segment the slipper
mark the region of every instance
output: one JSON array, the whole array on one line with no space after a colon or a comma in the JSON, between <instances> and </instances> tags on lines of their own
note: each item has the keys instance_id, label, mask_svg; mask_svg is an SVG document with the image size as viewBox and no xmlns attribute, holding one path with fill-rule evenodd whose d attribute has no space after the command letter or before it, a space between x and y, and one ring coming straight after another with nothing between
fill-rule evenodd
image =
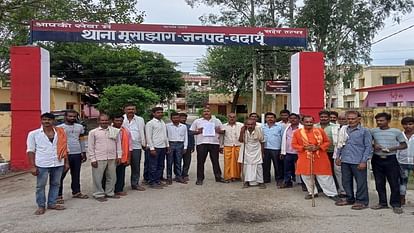
<instances>
[{"instance_id":1,"label":"slipper","mask_svg":"<svg viewBox=\"0 0 414 233\"><path fill-rule=\"evenodd\" d=\"M90 198L88 196L88 195L83 194L80 192L75 194L71 197L73 198L86 199Z\"/></svg>"},{"instance_id":2,"label":"slipper","mask_svg":"<svg viewBox=\"0 0 414 233\"><path fill-rule=\"evenodd\" d=\"M43 215L45 213L46 209L44 208L39 208L33 213L36 215Z\"/></svg>"},{"instance_id":3,"label":"slipper","mask_svg":"<svg viewBox=\"0 0 414 233\"><path fill-rule=\"evenodd\" d=\"M64 201L63 196L58 196L57 200L56 198L56 203L59 204L64 204Z\"/></svg>"},{"instance_id":4,"label":"slipper","mask_svg":"<svg viewBox=\"0 0 414 233\"><path fill-rule=\"evenodd\" d=\"M362 210L368 208L368 206L360 203L356 203L358 204L354 204L351 208L351 209L356 210Z\"/></svg>"},{"instance_id":5,"label":"slipper","mask_svg":"<svg viewBox=\"0 0 414 233\"><path fill-rule=\"evenodd\" d=\"M66 209L63 205L55 204L56 205L48 206L47 209L58 210L65 210Z\"/></svg>"},{"instance_id":6,"label":"slipper","mask_svg":"<svg viewBox=\"0 0 414 233\"><path fill-rule=\"evenodd\" d=\"M372 205L371 209L376 210L384 209L388 209L389 207L385 205L382 205L378 204L373 206Z\"/></svg>"},{"instance_id":7,"label":"slipper","mask_svg":"<svg viewBox=\"0 0 414 233\"><path fill-rule=\"evenodd\" d=\"M106 197L96 197L95 199L100 202L104 202L108 200L107 199Z\"/></svg>"}]
</instances>

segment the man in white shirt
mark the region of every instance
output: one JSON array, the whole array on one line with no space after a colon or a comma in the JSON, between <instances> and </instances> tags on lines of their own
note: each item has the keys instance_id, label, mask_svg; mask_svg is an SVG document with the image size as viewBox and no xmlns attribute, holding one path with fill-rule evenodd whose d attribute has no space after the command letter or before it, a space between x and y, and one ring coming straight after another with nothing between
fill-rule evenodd
<instances>
[{"instance_id":1,"label":"man in white shirt","mask_svg":"<svg viewBox=\"0 0 414 233\"><path fill-rule=\"evenodd\" d=\"M414 175L414 117L405 117L400 121L404 129L403 135L406 141L407 149L398 151L397 154L397 159L400 165L401 174L400 193L401 205L405 205L406 201L405 197L406 195L407 186L410 172Z\"/></svg>"},{"instance_id":2,"label":"man in white shirt","mask_svg":"<svg viewBox=\"0 0 414 233\"><path fill-rule=\"evenodd\" d=\"M37 215L41 215L45 213L46 209L46 202L45 187L49 179L49 190L47 202L47 209L61 210L66 209L61 205L56 204L57 197L59 191L60 181L63 171L69 169L69 165L67 159L67 155L68 151L67 146L67 138L63 128L54 128L53 125L55 117L52 113L45 113L41 115L41 128L29 132L27 139L27 154L32 167L31 170L32 175L37 177L36 192L36 200L38 208L34 214Z\"/></svg>"},{"instance_id":3,"label":"man in white shirt","mask_svg":"<svg viewBox=\"0 0 414 233\"><path fill-rule=\"evenodd\" d=\"M172 184L172 169L174 166L175 181L180 183L187 184L184 180L182 176L182 160L183 154L185 154L187 149L188 143L187 126L181 123L180 122L180 113L171 113L171 123L166 124L168 138L170 147L170 152L167 156L167 184Z\"/></svg>"},{"instance_id":4,"label":"man in white shirt","mask_svg":"<svg viewBox=\"0 0 414 233\"><path fill-rule=\"evenodd\" d=\"M236 121L236 114L231 112L228 116L228 123L223 125L223 132L221 136L220 143L220 150L224 155L224 179L228 181L235 181L240 179L240 175L241 169L240 164L237 162L238 160L241 142L240 144L239 139L240 134L243 124Z\"/></svg>"},{"instance_id":5,"label":"man in white shirt","mask_svg":"<svg viewBox=\"0 0 414 233\"><path fill-rule=\"evenodd\" d=\"M220 147L219 142L219 134L222 130L222 124L220 120L216 118L212 118L210 110L211 109L205 108L203 110L203 117L195 120L190 128L196 136L197 164L197 178L196 185L202 185L204 178L204 165L208 154L210 155L210 159L213 166L213 170L216 182L229 183L223 179L219 162L219 151Z\"/></svg>"},{"instance_id":6,"label":"man in white shirt","mask_svg":"<svg viewBox=\"0 0 414 233\"><path fill-rule=\"evenodd\" d=\"M148 145L150 151L149 160L149 187L156 189L162 189L163 187L160 181L164 168L164 163L166 154L169 153L169 144L167 135L166 126L162 119L163 115L163 107L156 107L152 109L153 119L148 122L147 123L145 128L146 132L147 145Z\"/></svg>"},{"instance_id":7,"label":"man in white shirt","mask_svg":"<svg viewBox=\"0 0 414 233\"><path fill-rule=\"evenodd\" d=\"M292 141L294 132L299 129L303 128L303 126L300 122L300 116L295 113L290 113L288 117L289 121L286 126L284 130L282 138L281 151L281 156L283 157L284 165L284 183L279 188L293 188L293 181L296 181L295 170L296 162L298 158L298 153L292 146Z\"/></svg>"},{"instance_id":8,"label":"man in white shirt","mask_svg":"<svg viewBox=\"0 0 414 233\"><path fill-rule=\"evenodd\" d=\"M132 150L133 148L132 155L130 160L131 172L131 189L144 192L145 188L139 184L140 177L140 170L142 149L145 149L146 144L145 131L144 132L145 127L145 123L143 118L136 115L136 105L129 103L124 106L124 119L123 126L130 132L132 139Z\"/></svg>"}]
</instances>

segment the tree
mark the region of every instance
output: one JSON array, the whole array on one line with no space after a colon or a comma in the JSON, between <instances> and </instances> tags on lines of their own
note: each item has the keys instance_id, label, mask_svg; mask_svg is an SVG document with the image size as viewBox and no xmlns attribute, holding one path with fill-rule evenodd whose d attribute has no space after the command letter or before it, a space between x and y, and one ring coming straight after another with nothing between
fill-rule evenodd
<instances>
[{"instance_id":1,"label":"tree","mask_svg":"<svg viewBox=\"0 0 414 233\"><path fill-rule=\"evenodd\" d=\"M197 91L194 89L192 89L189 93L187 99L187 105L191 106L195 108L202 107L208 103L209 99L209 93L207 92L203 92Z\"/></svg>"},{"instance_id":2,"label":"tree","mask_svg":"<svg viewBox=\"0 0 414 233\"><path fill-rule=\"evenodd\" d=\"M132 46L115 46L103 44L102 45L89 43L78 44L70 43L57 43L47 46L51 54L51 74L63 78L67 80L85 84L92 88L97 94L101 93L105 87L120 84L127 84L136 85L152 91L158 95L163 101L169 98L175 93L181 90L184 83L181 77L181 73L175 69L176 64L164 58L162 54L147 51L143 51L136 47Z\"/></svg>"},{"instance_id":3,"label":"tree","mask_svg":"<svg viewBox=\"0 0 414 233\"><path fill-rule=\"evenodd\" d=\"M29 21L33 19L42 20L62 20L81 21L104 22L113 22L122 23L133 22L137 23L143 21L143 13L136 9L137 0L6 0L0 2L0 76L4 76L9 69L9 47L16 45L24 45L28 43L29 33Z\"/></svg>"},{"instance_id":4,"label":"tree","mask_svg":"<svg viewBox=\"0 0 414 233\"><path fill-rule=\"evenodd\" d=\"M233 93L232 108L233 113L236 109L237 104L240 95L250 90L252 86L251 84L252 80L252 62L254 54L254 49L249 47L227 47L224 46L220 47L212 47L208 48L208 55L202 59L198 65L198 70L211 76L214 81L213 84L215 91L219 93Z\"/></svg>"},{"instance_id":5,"label":"tree","mask_svg":"<svg viewBox=\"0 0 414 233\"><path fill-rule=\"evenodd\" d=\"M304 0L304 6L299 11L297 22L298 27L308 27L310 49L314 51L320 51L325 53L326 70L325 77L325 88L327 96L327 107L332 107L332 94L337 83L341 81L346 81L353 78L355 73L359 71L361 62L369 65L370 59L371 44L375 35L384 25L384 21L391 16L394 20L398 22L401 16L406 13L411 12L413 5L413 0L384 0L380 1L376 0L330 0L326 1L314 0Z\"/></svg>"},{"instance_id":6,"label":"tree","mask_svg":"<svg viewBox=\"0 0 414 233\"><path fill-rule=\"evenodd\" d=\"M249 89L253 88L253 102L256 94L256 77L261 74L261 80L282 77L288 74L288 70L285 66L289 64L289 57L290 53L273 47L235 48L222 47L217 49L209 49L207 58L203 60L200 70L209 73L215 79L217 79L217 83L223 87L218 90L234 93L232 105L233 112L236 107L239 95ZM205 4L211 6L220 6L220 14L213 14L203 15L200 19L203 23L220 24L230 26L250 26L279 27L288 23L291 25L293 18L294 0L287 1L283 0L185 0L189 5L193 7L199 4ZM219 56L227 56L223 53L230 53L227 57L233 60L223 59ZM250 57L250 61L245 60L246 56ZM239 59L243 64L237 64ZM211 65L217 67L208 67ZM213 62L219 60L221 62ZM231 62L231 65L226 64Z\"/></svg>"},{"instance_id":7,"label":"tree","mask_svg":"<svg viewBox=\"0 0 414 233\"><path fill-rule=\"evenodd\" d=\"M139 87L132 85L122 84L105 88L96 107L102 112L105 112L109 114L118 114L123 112L123 106L127 103L132 103L136 105L137 109L140 113L144 113L148 109L155 103L159 102L159 97L153 92L149 90Z\"/></svg>"},{"instance_id":8,"label":"tree","mask_svg":"<svg viewBox=\"0 0 414 233\"><path fill-rule=\"evenodd\" d=\"M291 14L292 9L290 3L295 1L293 0L289 1L281 0L185 0L187 4L193 7L202 4L210 6L216 6L220 7L220 14L210 14L201 16L200 20L205 23L220 24L231 26L268 26L273 27L282 25L284 21L288 20Z\"/></svg>"}]
</instances>

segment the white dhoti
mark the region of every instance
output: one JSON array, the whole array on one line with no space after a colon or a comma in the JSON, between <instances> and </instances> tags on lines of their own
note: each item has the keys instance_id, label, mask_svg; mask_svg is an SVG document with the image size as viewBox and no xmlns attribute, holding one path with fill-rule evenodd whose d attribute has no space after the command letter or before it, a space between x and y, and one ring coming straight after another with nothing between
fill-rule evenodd
<instances>
[{"instance_id":1,"label":"white dhoti","mask_svg":"<svg viewBox=\"0 0 414 233\"><path fill-rule=\"evenodd\" d=\"M324 194L329 197L337 196L338 194L335 184L333 176L327 175L315 175L316 179L321 187L323 191ZM301 175L302 178L309 192L309 194L313 194L311 192L312 185L311 176ZM317 194L318 192L315 182L314 184L314 194Z\"/></svg>"},{"instance_id":2,"label":"white dhoti","mask_svg":"<svg viewBox=\"0 0 414 233\"><path fill-rule=\"evenodd\" d=\"M244 182L249 182L250 185L256 185L260 183L264 183L263 176L263 171L262 164L256 164L248 165L250 164L246 164L243 166L244 178Z\"/></svg>"},{"instance_id":3,"label":"white dhoti","mask_svg":"<svg viewBox=\"0 0 414 233\"><path fill-rule=\"evenodd\" d=\"M337 166L334 162L334 173L337 181L338 187L338 193L343 194L345 194L345 191L343 187L342 181L342 177L341 166Z\"/></svg>"},{"instance_id":4,"label":"white dhoti","mask_svg":"<svg viewBox=\"0 0 414 233\"><path fill-rule=\"evenodd\" d=\"M238 162L243 164L243 169L242 173L244 182L249 182L250 185L256 185L260 183L264 183L263 178L263 173L262 162L263 164L262 155L261 144L263 140L263 135L260 128L256 128L252 132L246 131L245 136L245 142L241 146L238 159Z\"/></svg>"}]
</instances>

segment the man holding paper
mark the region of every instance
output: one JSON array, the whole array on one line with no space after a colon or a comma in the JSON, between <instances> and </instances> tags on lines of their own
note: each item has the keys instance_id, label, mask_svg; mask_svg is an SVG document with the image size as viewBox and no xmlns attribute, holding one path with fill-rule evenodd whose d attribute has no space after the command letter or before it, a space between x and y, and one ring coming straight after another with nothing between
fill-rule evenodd
<instances>
[{"instance_id":1,"label":"man holding paper","mask_svg":"<svg viewBox=\"0 0 414 233\"><path fill-rule=\"evenodd\" d=\"M190 130L193 131L196 138L197 164L197 178L196 185L202 185L204 178L204 165L208 154L210 155L210 159L212 163L213 169L214 174L216 182L227 183L222 177L221 169L219 162L219 151L220 147L219 142L219 135L223 130L223 126L220 120L216 118L212 118L210 110L211 109L205 108L203 110L203 117L195 120L191 126Z\"/></svg>"}]
</instances>

